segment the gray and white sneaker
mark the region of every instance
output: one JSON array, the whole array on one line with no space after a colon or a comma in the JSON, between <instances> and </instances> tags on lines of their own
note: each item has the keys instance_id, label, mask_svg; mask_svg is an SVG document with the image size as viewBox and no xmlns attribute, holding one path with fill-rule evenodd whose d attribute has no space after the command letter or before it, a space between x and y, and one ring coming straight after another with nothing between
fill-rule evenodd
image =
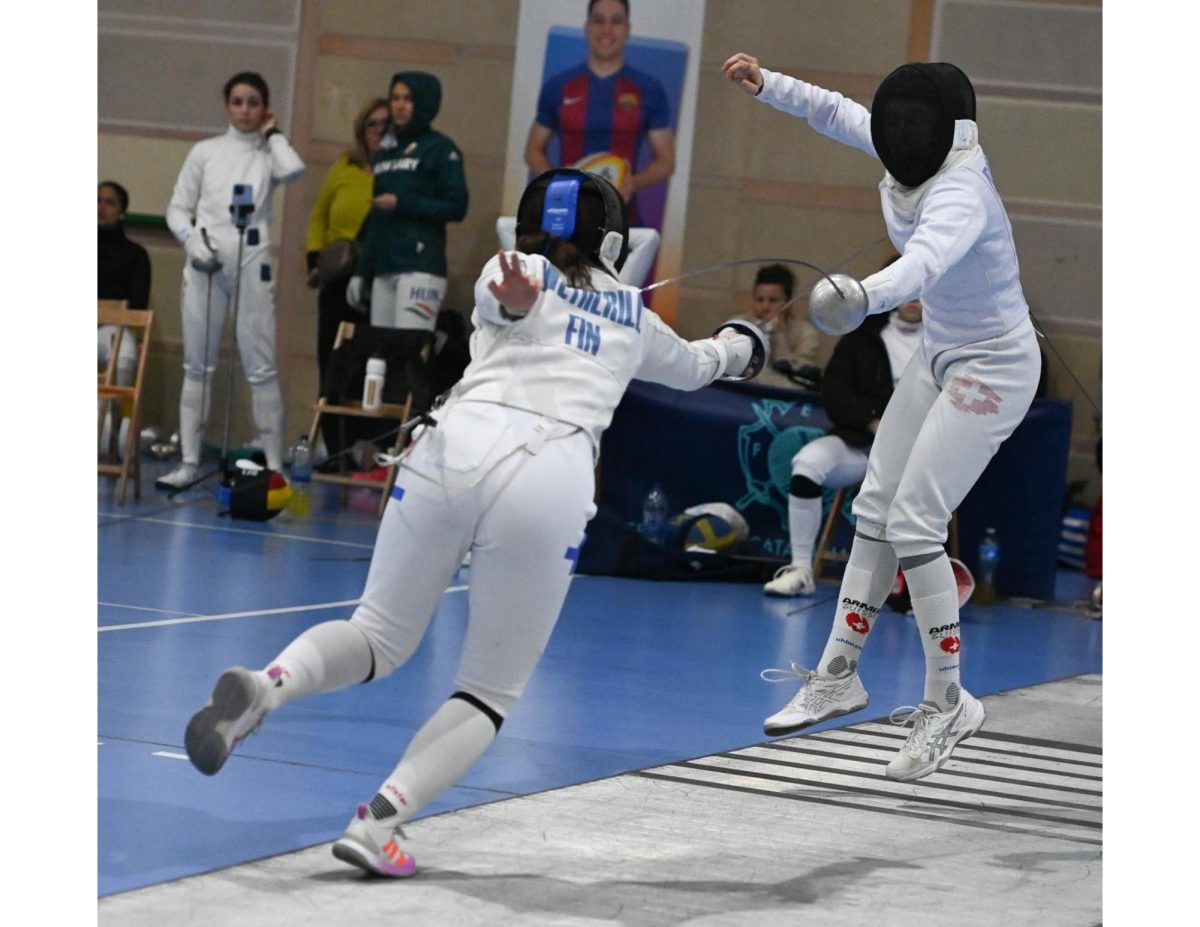
<instances>
[{"instance_id":1,"label":"gray and white sneaker","mask_svg":"<svg viewBox=\"0 0 1200 927\"><path fill-rule=\"evenodd\" d=\"M803 564L788 564L776 571L772 580L764 585L764 594L773 596L788 597L812 595L815 590L815 583L811 566Z\"/></svg>"},{"instance_id":2,"label":"gray and white sneaker","mask_svg":"<svg viewBox=\"0 0 1200 927\"><path fill-rule=\"evenodd\" d=\"M167 491L181 489L194 481L199 474L199 467L194 464L183 462L168 473L156 479L154 488Z\"/></svg>"},{"instance_id":3,"label":"gray and white sneaker","mask_svg":"<svg viewBox=\"0 0 1200 927\"><path fill-rule=\"evenodd\" d=\"M415 857L407 850L406 836L397 821L394 807L382 796L377 794L370 805L358 804L355 815L342 837L332 845L332 853L338 859L372 874L394 878L411 877L417 869ZM377 819L374 814L389 811L393 812Z\"/></svg>"},{"instance_id":4,"label":"gray and white sneaker","mask_svg":"<svg viewBox=\"0 0 1200 927\"><path fill-rule=\"evenodd\" d=\"M828 719L852 713L867 707L869 699L857 673L853 671L838 676L828 675L804 668L793 662L790 670L770 669L761 671L760 676L767 682L784 682L796 677L804 680L798 692L784 708L767 718L763 724L764 733L773 736L788 734Z\"/></svg>"},{"instance_id":5,"label":"gray and white sneaker","mask_svg":"<svg viewBox=\"0 0 1200 927\"><path fill-rule=\"evenodd\" d=\"M198 770L207 775L213 775L222 767L236 746L258 728L267 713L267 682L260 675L242 667L233 667L223 673L216 683L209 703L191 718L185 732L185 747L189 759Z\"/></svg>"},{"instance_id":6,"label":"gray and white sneaker","mask_svg":"<svg viewBox=\"0 0 1200 927\"><path fill-rule=\"evenodd\" d=\"M936 771L949 759L954 748L958 743L980 730L986 717L981 703L963 688L958 703L952 710L940 711L933 704L923 703L919 706L902 706L891 713L890 721L902 725L912 724L913 728L898 754L886 767L886 774L889 778L904 781L920 779Z\"/></svg>"}]
</instances>

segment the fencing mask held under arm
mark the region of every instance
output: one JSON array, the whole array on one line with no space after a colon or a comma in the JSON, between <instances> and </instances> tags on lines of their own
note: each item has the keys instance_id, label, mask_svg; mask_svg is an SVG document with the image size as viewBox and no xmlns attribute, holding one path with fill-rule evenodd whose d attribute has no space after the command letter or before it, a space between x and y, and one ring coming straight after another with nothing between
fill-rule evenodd
<instances>
[{"instance_id":1,"label":"fencing mask held under arm","mask_svg":"<svg viewBox=\"0 0 1200 927\"><path fill-rule=\"evenodd\" d=\"M917 187L931 178L941 166L953 145L956 119L975 120L975 93L969 78L955 65L947 63L909 63L896 69L883 80L875 94L871 109L871 134L874 147L889 174L906 187Z\"/></svg>"}]
</instances>

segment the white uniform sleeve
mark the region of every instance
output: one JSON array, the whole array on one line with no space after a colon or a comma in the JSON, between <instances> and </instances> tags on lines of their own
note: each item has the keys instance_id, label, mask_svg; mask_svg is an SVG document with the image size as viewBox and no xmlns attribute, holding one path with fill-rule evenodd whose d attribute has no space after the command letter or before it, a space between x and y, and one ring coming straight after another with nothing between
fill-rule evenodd
<instances>
[{"instance_id":1,"label":"white uniform sleeve","mask_svg":"<svg viewBox=\"0 0 1200 927\"><path fill-rule=\"evenodd\" d=\"M502 278L498 255L494 255L485 265L475 285L474 291L475 303L475 313L484 320L493 324L503 326L511 325L528 313L513 315L506 313L497 299L488 288L487 283L492 282L498 283ZM517 252L508 252L509 257L517 256L528 275L542 278L542 265L537 262L546 260L538 256L523 255ZM528 312L536 312L546 298L544 291Z\"/></svg>"},{"instance_id":2,"label":"white uniform sleeve","mask_svg":"<svg viewBox=\"0 0 1200 927\"><path fill-rule=\"evenodd\" d=\"M193 231L192 223L199 200L204 167L202 155L198 146L194 146L189 152L178 176L165 216L168 228L178 241L184 243Z\"/></svg>"},{"instance_id":3,"label":"white uniform sleeve","mask_svg":"<svg viewBox=\"0 0 1200 927\"><path fill-rule=\"evenodd\" d=\"M900 258L887 267L861 281L868 296L868 313L873 314L889 311L899 305L921 295L967 254L984 230L987 222L986 208L974 191L963 185L951 182L938 182L928 193L922 205L920 219Z\"/></svg>"},{"instance_id":4,"label":"white uniform sleeve","mask_svg":"<svg viewBox=\"0 0 1200 927\"><path fill-rule=\"evenodd\" d=\"M777 72L762 68L764 84L756 98L783 112L806 119L817 132L842 143L858 149L877 159L870 132L870 112L864 107L840 94Z\"/></svg>"},{"instance_id":5,"label":"white uniform sleeve","mask_svg":"<svg viewBox=\"0 0 1200 927\"><path fill-rule=\"evenodd\" d=\"M689 342L681 338L653 312L647 308L644 317L643 356L634 378L682 390L694 390L704 387L723 374L727 361L725 345L712 338Z\"/></svg>"},{"instance_id":6,"label":"white uniform sleeve","mask_svg":"<svg viewBox=\"0 0 1200 927\"><path fill-rule=\"evenodd\" d=\"M267 141L271 156L271 163L272 179L279 183L285 183L295 179L307 168L305 164L283 134L279 132L272 135Z\"/></svg>"}]
</instances>

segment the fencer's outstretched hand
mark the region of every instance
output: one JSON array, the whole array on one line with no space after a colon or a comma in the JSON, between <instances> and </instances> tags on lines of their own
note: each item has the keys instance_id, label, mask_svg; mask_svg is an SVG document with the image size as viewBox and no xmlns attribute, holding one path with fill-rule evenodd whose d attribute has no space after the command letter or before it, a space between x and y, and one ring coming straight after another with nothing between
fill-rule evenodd
<instances>
[{"instance_id":1,"label":"fencer's outstretched hand","mask_svg":"<svg viewBox=\"0 0 1200 927\"><path fill-rule=\"evenodd\" d=\"M748 93L755 96L760 92L763 86L764 80L759 64L758 59L746 53L738 52L728 59L723 66L724 73L728 79L739 86Z\"/></svg>"},{"instance_id":2,"label":"fencer's outstretched hand","mask_svg":"<svg viewBox=\"0 0 1200 927\"><path fill-rule=\"evenodd\" d=\"M510 254L501 249L498 254L502 276L500 281L489 280L487 284L489 290L509 313L515 315L523 315L531 309L542 292L542 285L539 279L527 275L524 271L520 256L514 252Z\"/></svg>"}]
</instances>

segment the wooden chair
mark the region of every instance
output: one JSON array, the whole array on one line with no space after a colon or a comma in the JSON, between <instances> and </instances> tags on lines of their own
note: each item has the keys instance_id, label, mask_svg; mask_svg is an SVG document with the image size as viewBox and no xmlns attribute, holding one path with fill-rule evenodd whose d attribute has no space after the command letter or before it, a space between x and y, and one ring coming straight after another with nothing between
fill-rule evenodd
<instances>
[{"instance_id":1,"label":"wooden chair","mask_svg":"<svg viewBox=\"0 0 1200 927\"><path fill-rule=\"evenodd\" d=\"M830 550L829 545L834 533L845 500L846 488L839 488L835 493L832 504L824 522L813 561L813 580L819 580L826 564L848 562L849 554ZM958 537L957 512L952 514L948 529L947 550L950 557L958 558Z\"/></svg>"},{"instance_id":2,"label":"wooden chair","mask_svg":"<svg viewBox=\"0 0 1200 927\"><path fill-rule=\"evenodd\" d=\"M110 455L117 458L116 462L98 461L99 474L118 477L118 504L124 504L128 482L132 474L135 498L140 498L140 481L141 477L139 437L141 426L142 399L153 316L153 311L129 309L125 300L98 300L98 325L117 326L106 367L98 373L98 441L102 431L106 411L111 413ZM117 373L121 343L126 336L137 338L137 364L132 384L125 386L117 385ZM122 451L115 454L122 408L127 402L130 408L128 430Z\"/></svg>"},{"instance_id":3,"label":"wooden chair","mask_svg":"<svg viewBox=\"0 0 1200 927\"><path fill-rule=\"evenodd\" d=\"M314 414L309 432L309 445L315 447L319 436L322 416L334 416L343 418L394 419L405 425L413 415L413 391L410 389L403 403L382 403L377 411L363 410L361 400L348 400L334 401L322 394L313 407ZM386 481L355 478L347 473L346 460L342 456L338 473L314 472L312 478L316 481L336 484L343 487L342 498L344 502L349 488L376 490L382 494L377 514L382 515L395 482L397 466L389 466ZM339 327L333 347L335 351L355 336L355 323L343 322ZM387 452L392 455L398 454L407 444L410 431L398 432ZM427 343L420 351L420 360L426 361L431 349Z\"/></svg>"}]
</instances>

